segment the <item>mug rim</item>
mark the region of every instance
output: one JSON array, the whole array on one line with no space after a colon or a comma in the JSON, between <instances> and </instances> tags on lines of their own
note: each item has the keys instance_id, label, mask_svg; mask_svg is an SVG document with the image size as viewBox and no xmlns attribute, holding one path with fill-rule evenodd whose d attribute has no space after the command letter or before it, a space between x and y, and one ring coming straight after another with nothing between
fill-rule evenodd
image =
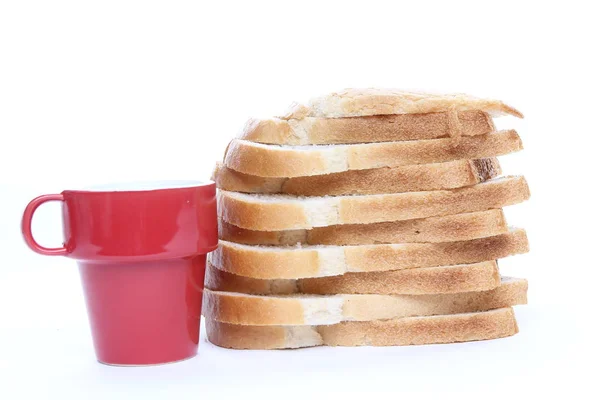
<instances>
[{"instance_id":1,"label":"mug rim","mask_svg":"<svg viewBox=\"0 0 600 400\"><path fill-rule=\"evenodd\" d=\"M190 180L145 180L143 181L130 181L106 183L84 187L80 189L72 189L64 190L64 192L87 193L111 193L144 192L149 192L173 190L205 187L216 184L212 181Z\"/></svg>"}]
</instances>

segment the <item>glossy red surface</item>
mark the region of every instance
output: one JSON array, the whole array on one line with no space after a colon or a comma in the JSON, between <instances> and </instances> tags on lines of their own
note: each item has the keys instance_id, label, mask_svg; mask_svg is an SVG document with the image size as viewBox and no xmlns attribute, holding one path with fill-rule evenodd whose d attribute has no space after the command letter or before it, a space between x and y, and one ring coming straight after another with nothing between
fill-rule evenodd
<instances>
[{"instance_id":1,"label":"glossy red surface","mask_svg":"<svg viewBox=\"0 0 600 400\"><path fill-rule=\"evenodd\" d=\"M80 275L84 290L95 350L98 360L104 363L123 365L139 365L158 364L190 358L196 354L199 340L200 319L206 255L169 260L149 261L123 264L115 263L79 262Z\"/></svg>"},{"instance_id":2,"label":"glossy red surface","mask_svg":"<svg viewBox=\"0 0 600 400\"><path fill-rule=\"evenodd\" d=\"M208 185L156 190L108 192L80 191L65 191L59 195L47 195L36 198L27 207L23 215L22 228L25 241L33 251L46 255L64 255L78 260L97 357L99 361L110 364L129 365L159 364L190 358L197 353L206 253L215 249L218 241L215 190L213 183ZM37 207L47 201L63 201L63 224L65 239L63 248L49 249L37 244L31 233L31 220Z\"/></svg>"}]
</instances>

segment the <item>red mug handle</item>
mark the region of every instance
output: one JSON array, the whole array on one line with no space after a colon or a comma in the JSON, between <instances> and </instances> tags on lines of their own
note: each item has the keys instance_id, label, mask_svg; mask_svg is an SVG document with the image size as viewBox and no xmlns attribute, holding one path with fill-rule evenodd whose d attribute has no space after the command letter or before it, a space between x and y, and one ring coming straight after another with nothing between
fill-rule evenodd
<instances>
[{"instance_id":1,"label":"red mug handle","mask_svg":"<svg viewBox=\"0 0 600 400\"><path fill-rule=\"evenodd\" d=\"M64 246L59 248L47 248L38 244L33 237L31 229L33 215L39 206L44 203L50 201L64 201L64 198L62 194L51 194L49 195L42 195L32 200L26 207L23 215L21 227L23 236L27 245L35 252L44 255L67 255L68 251Z\"/></svg>"}]
</instances>

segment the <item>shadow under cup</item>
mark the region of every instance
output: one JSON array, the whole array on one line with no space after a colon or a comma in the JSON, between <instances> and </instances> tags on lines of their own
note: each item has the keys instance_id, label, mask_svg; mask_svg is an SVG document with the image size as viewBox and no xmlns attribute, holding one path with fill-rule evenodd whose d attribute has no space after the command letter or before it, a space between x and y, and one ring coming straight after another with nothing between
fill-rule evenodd
<instances>
[{"instance_id":1,"label":"shadow under cup","mask_svg":"<svg viewBox=\"0 0 600 400\"><path fill-rule=\"evenodd\" d=\"M32 250L44 255L64 255L77 260L85 295L88 313L97 359L103 363L117 365L146 365L167 363L194 357L198 348L206 254L217 247L216 191L214 183L204 184L196 182L170 182L164 187L158 185L120 190L105 188L99 190L65 191L58 195L45 195L34 199L25 210L22 227L25 240ZM65 242L63 248L51 249L40 246L31 236L31 220L36 208L46 201L62 201Z\"/></svg>"}]
</instances>

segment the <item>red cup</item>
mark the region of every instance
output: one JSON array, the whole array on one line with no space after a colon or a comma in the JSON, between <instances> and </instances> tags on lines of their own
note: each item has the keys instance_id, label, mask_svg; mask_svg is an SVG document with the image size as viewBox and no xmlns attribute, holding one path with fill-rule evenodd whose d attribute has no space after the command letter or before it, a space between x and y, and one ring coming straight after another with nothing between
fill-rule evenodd
<instances>
[{"instance_id":1,"label":"red cup","mask_svg":"<svg viewBox=\"0 0 600 400\"><path fill-rule=\"evenodd\" d=\"M114 365L147 365L167 363L187 359L196 355L198 346L206 254L216 248L218 240L215 189L215 183L185 182L169 182L126 187L122 190L108 188L101 190L67 190L60 194L44 195L32 200L25 209L22 221L22 230L25 241L32 250L42 255L63 255L77 260L85 295L97 361ZM61 248L47 248L38 244L32 236L31 223L34 212L42 204L49 201L62 201L64 244Z\"/></svg>"}]
</instances>

